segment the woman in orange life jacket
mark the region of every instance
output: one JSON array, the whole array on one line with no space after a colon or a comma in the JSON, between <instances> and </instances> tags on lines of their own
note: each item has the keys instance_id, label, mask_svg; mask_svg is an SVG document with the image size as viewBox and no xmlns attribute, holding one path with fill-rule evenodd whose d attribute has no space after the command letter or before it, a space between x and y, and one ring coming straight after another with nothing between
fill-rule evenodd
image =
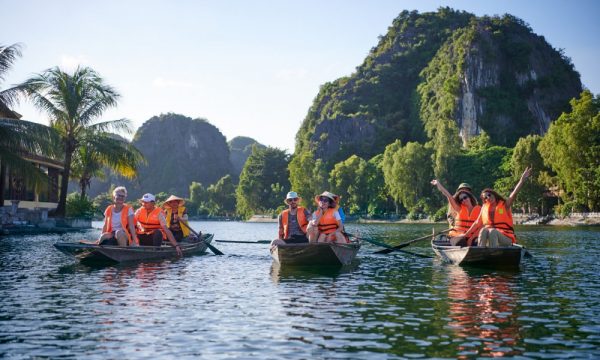
<instances>
[{"instance_id":1,"label":"woman in orange life jacket","mask_svg":"<svg viewBox=\"0 0 600 360\"><path fill-rule=\"evenodd\" d=\"M475 222L465 234L468 237L478 232L478 246L487 247L506 247L516 243L516 238L514 233L511 207L519 191L527 179L531 174L531 168L527 167L524 171L519 181L510 195L506 200L495 191L488 188L483 190L481 194L483 205L480 215ZM469 242L473 241L470 238Z\"/></svg>"},{"instance_id":2,"label":"woman in orange life jacket","mask_svg":"<svg viewBox=\"0 0 600 360\"><path fill-rule=\"evenodd\" d=\"M287 193L286 198L284 202L288 205L288 209L284 210L278 217L278 239L274 240L271 245L277 245L295 243L308 243L307 232L308 223L311 218L310 212L305 208L299 205L299 203L302 199L296 192L292 191Z\"/></svg>"},{"instance_id":3,"label":"woman in orange life jacket","mask_svg":"<svg viewBox=\"0 0 600 360\"><path fill-rule=\"evenodd\" d=\"M190 229L186 226L188 223L188 217L186 209L184 205L185 204L185 200L174 195L172 195L163 203L163 208L166 218L167 226L172 233L178 243L179 243L185 240L189 240L189 242L194 242L195 235L190 235ZM180 223L185 221L185 224Z\"/></svg>"},{"instance_id":4,"label":"woman in orange life jacket","mask_svg":"<svg viewBox=\"0 0 600 360\"><path fill-rule=\"evenodd\" d=\"M343 231L343 227L340 215L337 209L337 205L335 200L336 195L326 191L314 198L318 205L317 209L313 214L307 229L308 233L309 242L327 242L348 243L342 232Z\"/></svg>"},{"instance_id":5,"label":"woman in orange life jacket","mask_svg":"<svg viewBox=\"0 0 600 360\"><path fill-rule=\"evenodd\" d=\"M468 239L464 237L465 232L467 231L479 216L481 208L478 204L474 195L472 194L470 185L463 183L459 186L455 194L451 195L437 179L433 179L430 183L437 187L440 192L448 199L448 204L454 214L454 222L448 235L450 239L450 244L455 245L463 246L467 245Z\"/></svg>"},{"instance_id":6,"label":"woman in orange life jacket","mask_svg":"<svg viewBox=\"0 0 600 360\"><path fill-rule=\"evenodd\" d=\"M135 212L135 220L137 227L137 236L139 240L139 245L146 246L153 246L157 247L161 246L164 238L168 239L171 245L175 247L178 255L182 256L181 248L177 243L173 235L167 226L164 212L159 208L155 206L155 196L147 192L140 200L143 206Z\"/></svg>"},{"instance_id":7,"label":"woman in orange life jacket","mask_svg":"<svg viewBox=\"0 0 600 360\"><path fill-rule=\"evenodd\" d=\"M104 212L105 218L101 236L96 243L104 245L133 246L138 246L138 241L135 229L134 212L131 206L124 203L127 196L127 191L125 187L120 186L113 190L113 198L114 204L109 205Z\"/></svg>"}]
</instances>

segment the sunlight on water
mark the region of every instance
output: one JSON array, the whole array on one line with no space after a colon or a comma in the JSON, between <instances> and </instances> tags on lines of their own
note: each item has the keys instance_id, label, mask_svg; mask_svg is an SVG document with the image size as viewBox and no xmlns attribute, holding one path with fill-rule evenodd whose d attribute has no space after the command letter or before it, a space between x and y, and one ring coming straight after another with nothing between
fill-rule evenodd
<instances>
[{"instance_id":1,"label":"sunlight on water","mask_svg":"<svg viewBox=\"0 0 600 360\"><path fill-rule=\"evenodd\" d=\"M267 244L246 244L212 243L227 255L218 257L211 254L180 259L122 265L87 266L53 249L53 242L95 238L100 230L66 235L44 235L0 238L0 357L31 358L147 358L152 357L297 359L316 358L464 358L510 356L525 358L600 358L600 287L597 243L600 232L598 228L523 227L519 229L520 239L534 254L519 271L503 272L447 266L434 259L422 258L404 253L373 255L376 247L365 242L355 263L343 268L285 268L271 261ZM193 223L195 229L216 234L215 239L255 241L270 239L276 234L276 225L229 222ZM431 225L350 225L347 230L362 237L395 244L431 233ZM432 255L427 240L411 245L412 251Z\"/></svg>"}]
</instances>

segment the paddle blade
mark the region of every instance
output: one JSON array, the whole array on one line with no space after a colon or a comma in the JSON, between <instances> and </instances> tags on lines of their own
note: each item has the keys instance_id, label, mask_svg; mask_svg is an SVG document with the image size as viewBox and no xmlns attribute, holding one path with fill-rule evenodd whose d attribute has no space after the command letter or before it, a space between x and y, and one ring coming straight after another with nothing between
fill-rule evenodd
<instances>
[{"instance_id":1,"label":"paddle blade","mask_svg":"<svg viewBox=\"0 0 600 360\"><path fill-rule=\"evenodd\" d=\"M219 255L224 255L224 253L223 253L215 247L212 245L207 243L208 248L214 253L212 254Z\"/></svg>"}]
</instances>

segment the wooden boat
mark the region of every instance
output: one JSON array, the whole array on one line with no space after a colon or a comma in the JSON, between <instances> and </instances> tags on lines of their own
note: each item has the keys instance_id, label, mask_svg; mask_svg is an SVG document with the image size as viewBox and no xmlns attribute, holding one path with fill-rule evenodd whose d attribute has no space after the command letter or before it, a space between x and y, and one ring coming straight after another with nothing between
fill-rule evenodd
<instances>
[{"instance_id":1,"label":"wooden boat","mask_svg":"<svg viewBox=\"0 0 600 360\"><path fill-rule=\"evenodd\" d=\"M150 246L139 246L125 247L109 245L101 245L86 243L61 242L53 244L57 249L66 254L73 256L81 261L120 262L124 262L148 260L161 259L177 257L176 249L169 244L158 247ZM202 241L192 242L185 242L179 243L184 256L204 253L215 234L202 234Z\"/></svg>"},{"instance_id":2,"label":"wooden boat","mask_svg":"<svg viewBox=\"0 0 600 360\"><path fill-rule=\"evenodd\" d=\"M307 266L314 265L337 266L349 265L356 257L361 245L358 241L345 244L331 243L297 243L273 245L270 250L272 258L282 266Z\"/></svg>"},{"instance_id":3,"label":"wooden boat","mask_svg":"<svg viewBox=\"0 0 600 360\"><path fill-rule=\"evenodd\" d=\"M509 247L503 247L493 248L472 246L468 247L454 246L450 244L447 237L442 235L432 239L431 245L434 252L445 262L457 265L461 265L491 268L518 268L526 252L522 246L515 244Z\"/></svg>"}]
</instances>

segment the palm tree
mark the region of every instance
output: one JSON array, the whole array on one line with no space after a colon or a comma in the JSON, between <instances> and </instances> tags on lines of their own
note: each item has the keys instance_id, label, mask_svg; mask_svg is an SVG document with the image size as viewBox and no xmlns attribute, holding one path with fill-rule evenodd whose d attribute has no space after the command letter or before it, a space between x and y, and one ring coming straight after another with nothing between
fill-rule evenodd
<instances>
[{"instance_id":1,"label":"palm tree","mask_svg":"<svg viewBox=\"0 0 600 360\"><path fill-rule=\"evenodd\" d=\"M90 186L92 177L105 178L105 167L124 177L131 179L137 175L137 165L145 162L143 155L132 145L124 139L118 138L113 134L107 133L96 133L90 132L81 138L80 145L74 154L71 177L73 179L78 179L82 201L86 196L86 191Z\"/></svg>"},{"instance_id":2,"label":"palm tree","mask_svg":"<svg viewBox=\"0 0 600 360\"><path fill-rule=\"evenodd\" d=\"M48 178L28 160L23 159L24 154L49 154L52 141L55 137L53 130L47 126L19 120L16 115L8 108L16 101L17 93L14 89L0 90L0 114L4 114L7 118L0 117L0 206L4 205L4 182L7 167L18 173L27 181L40 187L46 186ZM0 45L0 84L4 79L6 74L17 57L21 56L20 43L9 46Z\"/></svg>"},{"instance_id":3,"label":"palm tree","mask_svg":"<svg viewBox=\"0 0 600 360\"><path fill-rule=\"evenodd\" d=\"M14 44L9 46L0 45L0 83L4 81L6 73L10 70L16 58L21 56L21 44ZM10 89L0 91L0 110L4 108L8 109L8 107L14 103L15 97L15 92Z\"/></svg>"},{"instance_id":4,"label":"palm tree","mask_svg":"<svg viewBox=\"0 0 600 360\"><path fill-rule=\"evenodd\" d=\"M68 184L71 174L73 155L80 146L84 146L92 134L105 134L112 130L131 133L130 121L126 119L99 122L95 122L105 110L116 105L120 96L115 89L105 84L102 78L93 70L87 67L78 67L73 74L69 74L56 67L34 76L13 89L18 92L27 96L37 108L49 115L50 119L50 126L57 131L61 139L64 165L64 171L61 181L59 202L55 214L57 216L65 216Z\"/></svg>"}]
</instances>

